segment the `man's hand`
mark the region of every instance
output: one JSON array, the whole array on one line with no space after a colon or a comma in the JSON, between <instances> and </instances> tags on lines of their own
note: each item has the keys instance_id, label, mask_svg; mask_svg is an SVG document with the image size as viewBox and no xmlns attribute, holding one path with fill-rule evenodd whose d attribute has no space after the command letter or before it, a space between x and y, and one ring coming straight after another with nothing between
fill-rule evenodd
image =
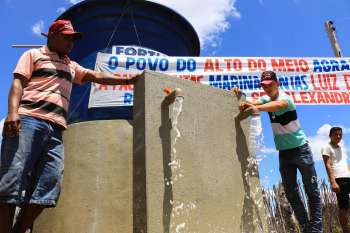
<instances>
[{"instance_id":1,"label":"man's hand","mask_svg":"<svg viewBox=\"0 0 350 233\"><path fill-rule=\"evenodd\" d=\"M244 111L246 109L253 106L250 102L246 101L242 101L239 105L239 109L240 111ZM234 87L234 88L230 90L236 95L239 100L244 94L239 88L240 87Z\"/></svg>"},{"instance_id":2,"label":"man's hand","mask_svg":"<svg viewBox=\"0 0 350 233\"><path fill-rule=\"evenodd\" d=\"M135 84L137 81L138 80L142 77L140 74L136 74L138 75L134 75L128 79L128 83L131 84Z\"/></svg>"},{"instance_id":3,"label":"man's hand","mask_svg":"<svg viewBox=\"0 0 350 233\"><path fill-rule=\"evenodd\" d=\"M11 137L18 136L21 126L21 121L18 113L10 113L6 118L4 124L3 132L6 137Z\"/></svg>"},{"instance_id":4,"label":"man's hand","mask_svg":"<svg viewBox=\"0 0 350 233\"><path fill-rule=\"evenodd\" d=\"M245 94L238 88L240 87L234 87L232 90L233 93L239 98L243 95Z\"/></svg>"},{"instance_id":5,"label":"man's hand","mask_svg":"<svg viewBox=\"0 0 350 233\"><path fill-rule=\"evenodd\" d=\"M339 185L335 182L332 182L331 185L332 191L336 193L340 193L340 189Z\"/></svg>"},{"instance_id":6,"label":"man's hand","mask_svg":"<svg viewBox=\"0 0 350 233\"><path fill-rule=\"evenodd\" d=\"M239 105L239 109L241 112L251 107L255 107L251 102L247 101L242 101Z\"/></svg>"},{"instance_id":7,"label":"man's hand","mask_svg":"<svg viewBox=\"0 0 350 233\"><path fill-rule=\"evenodd\" d=\"M8 114L6 118L4 123L3 134L8 137L13 137L18 135L21 127L21 121L18 112L19 105L23 94L23 88L27 87L28 80L26 77L21 75L21 74L16 73L15 72L13 81L10 90L8 98Z\"/></svg>"}]
</instances>

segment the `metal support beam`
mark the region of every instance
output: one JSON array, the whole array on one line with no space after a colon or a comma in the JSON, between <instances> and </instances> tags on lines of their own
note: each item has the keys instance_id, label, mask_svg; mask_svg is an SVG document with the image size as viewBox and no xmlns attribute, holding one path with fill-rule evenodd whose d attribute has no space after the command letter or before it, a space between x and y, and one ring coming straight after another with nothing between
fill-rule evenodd
<instances>
[{"instance_id":1,"label":"metal support beam","mask_svg":"<svg viewBox=\"0 0 350 233\"><path fill-rule=\"evenodd\" d=\"M12 48L39 48L43 46L44 45L11 45Z\"/></svg>"}]
</instances>

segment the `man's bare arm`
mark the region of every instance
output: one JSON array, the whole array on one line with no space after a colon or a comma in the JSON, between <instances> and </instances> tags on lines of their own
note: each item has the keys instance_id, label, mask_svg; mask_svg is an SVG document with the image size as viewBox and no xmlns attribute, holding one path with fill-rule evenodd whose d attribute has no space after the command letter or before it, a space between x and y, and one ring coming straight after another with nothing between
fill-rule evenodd
<instances>
[{"instance_id":1,"label":"man's bare arm","mask_svg":"<svg viewBox=\"0 0 350 233\"><path fill-rule=\"evenodd\" d=\"M332 164L330 157L326 155L323 155L323 159L326 169L332 189L335 193L339 193L340 192L340 188L335 179L335 178L332 167L331 168Z\"/></svg>"},{"instance_id":2,"label":"man's bare arm","mask_svg":"<svg viewBox=\"0 0 350 233\"><path fill-rule=\"evenodd\" d=\"M258 100L254 100L254 99L249 101L247 100L241 101L239 105L240 112L241 111L243 111L248 108L251 107L258 105L261 105L262 103L262 102ZM239 98L241 98L242 95L246 95L237 87L236 87L232 89L233 93Z\"/></svg>"},{"instance_id":3,"label":"man's bare arm","mask_svg":"<svg viewBox=\"0 0 350 233\"><path fill-rule=\"evenodd\" d=\"M134 84L139 76L136 75L126 79L125 78L121 78L118 76L105 72L98 72L90 70L90 71L86 72L88 73L84 76L83 81L84 82L91 82L108 85L125 85Z\"/></svg>"},{"instance_id":4,"label":"man's bare arm","mask_svg":"<svg viewBox=\"0 0 350 233\"><path fill-rule=\"evenodd\" d=\"M4 123L4 132L6 136L13 137L13 136L18 135L21 125L20 118L18 112L19 107L21 99L22 99L23 91L24 88L27 84L27 79L23 76L19 74L14 74L14 78L9 92L8 99L8 113Z\"/></svg>"},{"instance_id":5,"label":"man's bare arm","mask_svg":"<svg viewBox=\"0 0 350 233\"><path fill-rule=\"evenodd\" d=\"M256 108L260 111L269 112L275 112L288 107L288 102L285 100L276 100L264 104L256 105L255 104Z\"/></svg>"}]
</instances>

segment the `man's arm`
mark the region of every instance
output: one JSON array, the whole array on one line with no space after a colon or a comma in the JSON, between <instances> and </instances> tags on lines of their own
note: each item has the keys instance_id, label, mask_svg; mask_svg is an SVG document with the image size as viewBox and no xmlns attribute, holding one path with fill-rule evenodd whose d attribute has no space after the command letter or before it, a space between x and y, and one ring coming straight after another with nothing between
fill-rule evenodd
<instances>
[{"instance_id":1,"label":"man's arm","mask_svg":"<svg viewBox=\"0 0 350 233\"><path fill-rule=\"evenodd\" d=\"M245 100L240 102L239 107L240 111L243 111L248 108L251 107L258 105L260 105L263 103L259 100L255 100L247 101L249 100ZM232 91L233 91L233 92L237 97L239 100L241 97L241 96L245 95L244 92L241 91L238 87L234 87Z\"/></svg>"},{"instance_id":2,"label":"man's arm","mask_svg":"<svg viewBox=\"0 0 350 233\"><path fill-rule=\"evenodd\" d=\"M239 106L240 111L243 111L248 108L252 107L256 107L258 109L256 110L267 112L274 112L288 107L288 102L285 100L275 100L264 104L259 100L253 100L249 101L242 101ZM236 88L233 88L233 92L238 96L244 95L244 94L238 87L234 87Z\"/></svg>"},{"instance_id":3,"label":"man's arm","mask_svg":"<svg viewBox=\"0 0 350 233\"><path fill-rule=\"evenodd\" d=\"M243 110L247 109L251 107L255 107L256 109L256 106L261 105L263 105L261 104L263 103L258 100L252 100L250 101L247 100L240 102L239 107L240 111L245 111Z\"/></svg>"},{"instance_id":4,"label":"man's arm","mask_svg":"<svg viewBox=\"0 0 350 233\"><path fill-rule=\"evenodd\" d=\"M275 100L264 104L256 105L255 104L256 108L260 111L269 112L275 112L288 107L288 102L285 100Z\"/></svg>"},{"instance_id":5,"label":"man's arm","mask_svg":"<svg viewBox=\"0 0 350 233\"><path fill-rule=\"evenodd\" d=\"M330 157L327 155L323 155L323 159L326 169L332 189L335 193L339 193L340 192L340 188L335 179L332 167L331 168L332 164Z\"/></svg>"},{"instance_id":6,"label":"man's arm","mask_svg":"<svg viewBox=\"0 0 350 233\"><path fill-rule=\"evenodd\" d=\"M20 118L18 112L19 107L20 103L23 93L23 89L27 84L27 79L23 76L19 74L15 73L13 81L9 92L8 99L8 113L4 123L4 132L6 136L12 137L18 135L21 125Z\"/></svg>"},{"instance_id":7,"label":"man's arm","mask_svg":"<svg viewBox=\"0 0 350 233\"><path fill-rule=\"evenodd\" d=\"M82 82L91 82L108 85L125 85L134 84L139 76L137 75L131 77L126 79L125 78L121 78L113 74L112 74L105 72L98 72L91 70L89 70L84 77L83 76Z\"/></svg>"},{"instance_id":8,"label":"man's arm","mask_svg":"<svg viewBox=\"0 0 350 233\"><path fill-rule=\"evenodd\" d=\"M288 102L285 100L277 100L266 103L265 104L263 103L259 100L253 100L251 101L242 101L240 104L239 108L242 112L243 111L248 108L253 107L260 111L269 112L275 112L288 107Z\"/></svg>"}]
</instances>

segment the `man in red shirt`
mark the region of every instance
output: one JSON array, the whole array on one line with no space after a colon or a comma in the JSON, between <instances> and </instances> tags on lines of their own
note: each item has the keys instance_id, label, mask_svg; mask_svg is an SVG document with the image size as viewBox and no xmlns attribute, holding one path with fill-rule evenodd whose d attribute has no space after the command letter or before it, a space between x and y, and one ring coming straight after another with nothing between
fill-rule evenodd
<instances>
[{"instance_id":1,"label":"man in red shirt","mask_svg":"<svg viewBox=\"0 0 350 233\"><path fill-rule=\"evenodd\" d=\"M69 20L57 20L51 25L48 33L47 45L39 49L32 49L24 53L19 60L14 72L14 77L8 99L8 114L4 122L3 139L1 147L0 170L0 233L25 233L44 208L56 206L60 191L63 172L63 151L62 132L67 126L66 120L71 90L73 82L79 84L87 82L92 82L109 85L123 85L133 84L137 80L137 76L126 79L122 79L109 73L99 72L84 68L67 56L73 47L74 41L82 37L81 33L74 31L72 24ZM22 209L15 225L12 226L16 206L20 206Z\"/></svg>"}]
</instances>

